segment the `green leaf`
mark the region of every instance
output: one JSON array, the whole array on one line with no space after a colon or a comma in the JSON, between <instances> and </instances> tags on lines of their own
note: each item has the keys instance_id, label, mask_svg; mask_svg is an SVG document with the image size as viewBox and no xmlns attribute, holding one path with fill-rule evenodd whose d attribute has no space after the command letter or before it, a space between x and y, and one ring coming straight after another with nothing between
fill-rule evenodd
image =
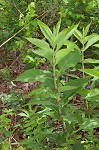
<instances>
[{"instance_id":1,"label":"green leaf","mask_svg":"<svg viewBox=\"0 0 99 150\"><path fill-rule=\"evenodd\" d=\"M95 128L99 127L99 118L95 118L91 119L87 118L84 118L84 123L80 126L80 130L81 129L85 131L92 130L94 128Z\"/></svg>"},{"instance_id":2,"label":"green leaf","mask_svg":"<svg viewBox=\"0 0 99 150\"><path fill-rule=\"evenodd\" d=\"M92 45L99 48L99 44L94 44L96 45Z\"/></svg>"},{"instance_id":3,"label":"green leaf","mask_svg":"<svg viewBox=\"0 0 99 150\"><path fill-rule=\"evenodd\" d=\"M59 87L59 91L62 92L71 90L76 89L82 86L90 80L88 78L82 79L84 78L80 78L78 79L72 80L66 83L66 86Z\"/></svg>"},{"instance_id":4,"label":"green leaf","mask_svg":"<svg viewBox=\"0 0 99 150\"><path fill-rule=\"evenodd\" d=\"M9 150L11 146L9 142L8 141L4 141L4 144L3 142L1 150Z\"/></svg>"},{"instance_id":5,"label":"green leaf","mask_svg":"<svg viewBox=\"0 0 99 150\"><path fill-rule=\"evenodd\" d=\"M83 38L83 40L84 44L90 40L90 39L95 37L96 36L98 35L95 33L92 34L87 36Z\"/></svg>"},{"instance_id":6,"label":"green leaf","mask_svg":"<svg viewBox=\"0 0 99 150\"><path fill-rule=\"evenodd\" d=\"M48 51L52 51L51 50L48 43L43 40L41 40L34 38L26 38L28 41L40 48Z\"/></svg>"},{"instance_id":7,"label":"green leaf","mask_svg":"<svg viewBox=\"0 0 99 150\"><path fill-rule=\"evenodd\" d=\"M69 39L73 33L74 33L78 26L78 24L76 25L74 25L68 28L66 34L66 39L65 40Z\"/></svg>"},{"instance_id":8,"label":"green leaf","mask_svg":"<svg viewBox=\"0 0 99 150\"><path fill-rule=\"evenodd\" d=\"M43 105L47 106L52 105L56 105L52 102L47 100L43 100L31 99L28 104L39 105Z\"/></svg>"},{"instance_id":9,"label":"green leaf","mask_svg":"<svg viewBox=\"0 0 99 150\"><path fill-rule=\"evenodd\" d=\"M88 41L84 50L86 50L95 43L99 40L99 35L95 35L97 36L93 37Z\"/></svg>"},{"instance_id":10,"label":"green leaf","mask_svg":"<svg viewBox=\"0 0 99 150\"><path fill-rule=\"evenodd\" d=\"M50 72L48 71L44 71L37 69L30 69L26 71L17 77L15 81L28 82L33 82L38 81L43 82L46 80L44 79L50 78Z\"/></svg>"},{"instance_id":11,"label":"green leaf","mask_svg":"<svg viewBox=\"0 0 99 150\"><path fill-rule=\"evenodd\" d=\"M89 59L85 59L84 62L85 63L97 63L95 64L99 63L99 60L88 58Z\"/></svg>"},{"instance_id":12,"label":"green leaf","mask_svg":"<svg viewBox=\"0 0 99 150\"><path fill-rule=\"evenodd\" d=\"M48 48L47 50L41 49L36 49L38 50L33 50L33 54L34 53L40 56L44 57L49 60L50 63L52 63L52 54L50 50Z\"/></svg>"},{"instance_id":13,"label":"green leaf","mask_svg":"<svg viewBox=\"0 0 99 150\"><path fill-rule=\"evenodd\" d=\"M85 38L89 30L90 26L90 24L88 24L84 30L83 33L83 34Z\"/></svg>"},{"instance_id":14,"label":"green leaf","mask_svg":"<svg viewBox=\"0 0 99 150\"><path fill-rule=\"evenodd\" d=\"M61 18L56 25L56 36L59 32L61 23Z\"/></svg>"},{"instance_id":15,"label":"green leaf","mask_svg":"<svg viewBox=\"0 0 99 150\"><path fill-rule=\"evenodd\" d=\"M64 44L70 37L74 32L78 26L79 25L76 25L72 26L69 28L63 30L55 37L54 41L55 45L54 46L58 45L57 46L56 51L60 49L62 46L63 44L64 46Z\"/></svg>"},{"instance_id":16,"label":"green leaf","mask_svg":"<svg viewBox=\"0 0 99 150\"><path fill-rule=\"evenodd\" d=\"M70 47L74 49L74 48L78 50L80 53L80 48L73 42L68 40L63 44L66 45L68 47Z\"/></svg>"},{"instance_id":17,"label":"green leaf","mask_svg":"<svg viewBox=\"0 0 99 150\"><path fill-rule=\"evenodd\" d=\"M74 143L73 150L85 150L84 146L82 146L84 145L79 142L78 141L75 145Z\"/></svg>"},{"instance_id":18,"label":"green leaf","mask_svg":"<svg viewBox=\"0 0 99 150\"><path fill-rule=\"evenodd\" d=\"M73 51L73 48L65 48L67 49L62 49L57 52L56 55L56 64L57 64L68 54L72 51Z\"/></svg>"},{"instance_id":19,"label":"green leaf","mask_svg":"<svg viewBox=\"0 0 99 150\"><path fill-rule=\"evenodd\" d=\"M81 58L81 54L77 51L72 51L74 52L71 52L67 55L60 61L58 65L59 71L58 75L60 76L65 70L71 67L73 67L79 62Z\"/></svg>"},{"instance_id":20,"label":"green leaf","mask_svg":"<svg viewBox=\"0 0 99 150\"><path fill-rule=\"evenodd\" d=\"M83 37L81 33L77 28L74 33L75 37L82 43L82 39Z\"/></svg>"},{"instance_id":21,"label":"green leaf","mask_svg":"<svg viewBox=\"0 0 99 150\"><path fill-rule=\"evenodd\" d=\"M38 24L42 32L45 37L50 43L53 47L53 36L52 32L48 26L39 20L38 19Z\"/></svg>"},{"instance_id":22,"label":"green leaf","mask_svg":"<svg viewBox=\"0 0 99 150\"><path fill-rule=\"evenodd\" d=\"M94 88L96 89L91 89L88 93L85 98L86 99L90 101L99 101L99 89Z\"/></svg>"},{"instance_id":23,"label":"green leaf","mask_svg":"<svg viewBox=\"0 0 99 150\"><path fill-rule=\"evenodd\" d=\"M73 150L85 150L84 146L82 146L84 145L79 142L78 141L75 145L74 143Z\"/></svg>"},{"instance_id":24,"label":"green leaf","mask_svg":"<svg viewBox=\"0 0 99 150\"><path fill-rule=\"evenodd\" d=\"M94 77L99 78L99 71L98 71L94 69L83 69L80 71L84 72L89 75Z\"/></svg>"},{"instance_id":25,"label":"green leaf","mask_svg":"<svg viewBox=\"0 0 99 150\"><path fill-rule=\"evenodd\" d=\"M65 29L63 30L57 35L56 36L54 39L54 47L57 46L56 51L60 49L64 43L66 38L66 30L68 29Z\"/></svg>"}]
</instances>

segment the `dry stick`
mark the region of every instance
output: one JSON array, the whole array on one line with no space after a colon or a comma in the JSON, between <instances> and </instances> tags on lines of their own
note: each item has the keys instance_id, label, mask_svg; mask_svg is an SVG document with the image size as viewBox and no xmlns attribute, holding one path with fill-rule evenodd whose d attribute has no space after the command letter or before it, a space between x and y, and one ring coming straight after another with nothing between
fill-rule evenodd
<instances>
[{"instance_id":1,"label":"dry stick","mask_svg":"<svg viewBox=\"0 0 99 150\"><path fill-rule=\"evenodd\" d=\"M5 41L5 42L0 45L0 48L13 38L25 28L24 26L23 28L22 28L11 37ZM45 12L38 17L36 18L39 18L43 16L43 17L48 13L54 9L57 7L55 7L50 10L45 11ZM21 53L14 61L15 62L11 62L13 63L7 68L11 68L12 66L18 59L21 55Z\"/></svg>"},{"instance_id":2,"label":"dry stick","mask_svg":"<svg viewBox=\"0 0 99 150\"><path fill-rule=\"evenodd\" d=\"M8 68L9 70L13 65L18 59L21 55L21 54L18 56L17 57L11 64Z\"/></svg>"},{"instance_id":3,"label":"dry stick","mask_svg":"<svg viewBox=\"0 0 99 150\"><path fill-rule=\"evenodd\" d=\"M15 7L20 14L23 14L18 8L15 3L14 0L13 1L13 3Z\"/></svg>"},{"instance_id":4,"label":"dry stick","mask_svg":"<svg viewBox=\"0 0 99 150\"><path fill-rule=\"evenodd\" d=\"M22 28L12 36L3 43L0 45L0 48L13 38L25 28L24 26L23 28Z\"/></svg>"},{"instance_id":5,"label":"dry stick","mask_svg":"<svg viewBox=\"0 0 99 150\"><path fill-rule=\"evenodd\" d=\"M0 45L0 48L13 38L25 28L24 26L23 28L22 28L12 36L3 43ZM44 16L51 11L57 7L55 7L50 10L45 11L44 13L37 17L37 19L43 16L44 14ZM36 18L35 17L35 19L36 19Z\"/></svg>"}]
</instances>

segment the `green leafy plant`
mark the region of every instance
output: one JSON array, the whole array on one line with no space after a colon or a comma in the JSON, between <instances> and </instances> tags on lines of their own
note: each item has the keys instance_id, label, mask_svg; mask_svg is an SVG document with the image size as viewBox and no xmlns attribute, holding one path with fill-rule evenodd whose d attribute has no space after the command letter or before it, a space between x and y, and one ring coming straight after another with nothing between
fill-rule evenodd
<instances>
[{"instance_id":1,"label":"green leafy plant","mask_svg":"<svg viewBox=\"0 0 99 150\"><path fill-rule=\"evenodd\" d=\"M26 125L24 125L25 134L28 135L29 139L25 139L25 141L23 141L23 144L32 149L38 149L38 147L40 147L44 149L54 147L58 148L62 148L67 147L71 149L73 144L75 148L75 144L79 138L76 138L74 141L73 135L79 130L75 130L76 126L84 123L83 117L74 113L76 112L72 110L76 107L69 104L69 102L73 96L74 95L76 94L78 90L82 89L83 86L86 85L89 80L88 78L80 78L73 80L64 83L64 86L60 81L60 77L64 74L66 70L77 65L81 58L81 54L80 50L76 44L68 40L75 31L76 30L78 25L75 25L71 27L64 29L60 32L59 30L60 30L61 21L58 22L53 28L53 32L51 31L47 25L42 22L38 20L38 24L46 40L42 39L42 40L34 38L28 38L26 39L38 48L35 51L33 48L32 52L40 56L45 58L49 61L50 65L49 69L47 70L34 69L30 69L26 71L19 76L17 77L16 81L29 82L33 82L38 81L41 83L38 88L28 94L33 97L31 99L27 104L31 109L32 105L36 105L36 110L34 109L35 110L30 109L31 111L30 112L26 112L26 110L23 110L24 113L19 114L25 119L26 117ZM82 147L84 147L84 145L80 143L78 145ZM57 127L54 126L54 125L57 121L58 123ZM49 117L52 119L48 120L48 118ZM37 110L38 107L41 110Z\"/></svg>"}]
</instances>

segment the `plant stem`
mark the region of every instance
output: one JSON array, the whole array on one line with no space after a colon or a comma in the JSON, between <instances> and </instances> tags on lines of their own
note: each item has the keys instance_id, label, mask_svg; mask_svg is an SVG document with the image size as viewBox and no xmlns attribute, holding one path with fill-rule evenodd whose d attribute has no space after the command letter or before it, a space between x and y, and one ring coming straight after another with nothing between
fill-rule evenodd
<instances>
[{"instance_id":1,"label":"plant stem","mask_svg":"<svg viewBox=\"0 0 99 150\"><path fill-rule=\"evenodd\" d=\"M57 101L59 108L59 113L61 116L61 112L60 101L60 93L58 89L57 80L58 80L56 74L56 63L55 52L53 48L53 74L54 82L55 90L57 97Z\"/></svg>"},{"instance_id":2,"label":"plant stem","mask_svg":"<svg viewBox=\"0 0 99 150\"><path fill-rule=\"evenodd\" d=\"M84 70L85 66L84 68L84 44L83 47L81 51L82 55L82 69ZM83 79L85 76L84 71L83 72Z\"/></svg>"},{"instance_id":3,"label":"plant stem","mask_svg":"<svg viewBox=\"0 0 99 150\"><path fill-rule=\"evenodd\" d=\"M53 76L54 80L55 92L57 89L56 76L56 75L55 62L55 52L53 52Z\"/></svg>"}]
</instances>

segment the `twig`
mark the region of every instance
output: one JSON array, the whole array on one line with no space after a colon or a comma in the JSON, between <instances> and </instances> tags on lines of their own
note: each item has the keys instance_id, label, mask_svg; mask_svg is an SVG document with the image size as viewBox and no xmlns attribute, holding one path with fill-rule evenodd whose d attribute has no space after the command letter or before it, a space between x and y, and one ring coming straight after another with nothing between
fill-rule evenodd
<instances>
[{"instance_id":1,"label":"twig","mask_svg":"<svg viewBox=\"0 0 99 150\"><path fill-rule=\"evenodd\" d=\"M22 13L16 5L14 1L14 0L13 1L13 3L15 7L20 14L22 14Z\"/></svg>"},{"instance_id":2,"label":"twig","mask_svg":"<svg viewBox=\"0 0 99 150\"><path fill-rule=\"evenodd\" d=\"M18 56L17 57L11 64L8 68L9 70L12 66L18 59L21 55L21 54Z\"/></svg>"},{"instance_id":3,"label":"twig","mask_svg":"<svg viewBox=\"0 0 99 150\"><path fill-rule=\"evenodd\" d=\"M0 48L13 38L25 28L25 26L22 28L12 36L5 41L5 42L0 45ZM36 18L34 19L38 19L43 16L44 16L54 9L57 7L55 7L50 10L45 11L45 12Z\"/></svg>"},{"instance_id":4,"label":"twig","mask_svg":"<svg viewBox=\"0 0 99 150\"><path fill-rule=\"evenodd\" d=\"M24 26L23 28L22 28L12 36L5 41L5 42L0 45L0 48L13 38L25 28Z\"/></svg>"}]
</instances>

